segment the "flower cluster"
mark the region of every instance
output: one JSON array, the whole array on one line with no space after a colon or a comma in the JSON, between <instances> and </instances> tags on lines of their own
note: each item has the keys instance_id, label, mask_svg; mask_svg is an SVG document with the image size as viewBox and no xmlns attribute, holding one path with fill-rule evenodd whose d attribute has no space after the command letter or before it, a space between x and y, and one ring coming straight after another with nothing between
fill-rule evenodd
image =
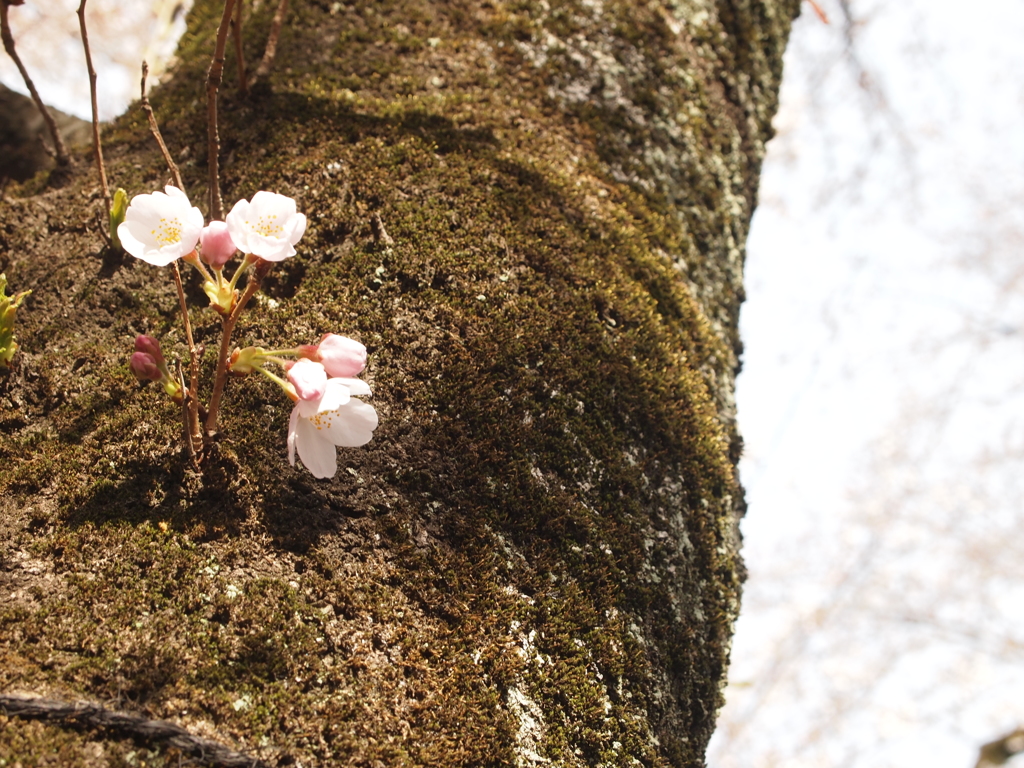
<instances>
[{"instance_id":1,"label":"flower cluster","mask_svg":"<svg viewBox=\"0 0 1024 768\"><path fill-rule=\"evenodd\" d=\"M264 190L235 204L223 222L213 221L206 225L199 209L191 205L184 191L169 185L163 191L135 196L117 228L118 239L129 254L156 266L167 266L181 260L199 270L211 307L221 316L223 335L209 407L199 406L196 391L199 352L192 341L183 292L178 289L191 351L190 385L183 386L183 374L173 377L156 339L139 335L129 366L139 381L158 381L172 400L187 405L186 431L203 446L216 431L218 407L227 376L244 376L257 371L276 383L295 404L290 417L287 440L289 461L294 466L296 453L310 472L318 478L332 477L337 471L336 447L358 447L368 443L379 421L374 407L357 398L371 395L369 385L357 378L366 366L366 347L352 339L328 332L317 344L270 351L255 346L228 352L235 321L274 263L291 257L306 228L306 217L297 211L294 199ZM223 274L224 268L240 250L245 256L229 280ZM252 269L243 293L236 288L241 274ZM283 379L267 368L268 363L281 366L286 373ZM199 412L205 412L205 432L198 429Z\"/></svg>"},{"instance_id":2,"label":"flower cluster","mask_svg":"<svg viewBox=\"0 0 1024 768\"><path fill-rule=\"evenodd\" d=\"M295 403L291 414L288 431L288 451L290 464L295 465L296 452L310 472L318 478L331 477L337 472L336 447L359 447L369 442L378 423L377 413L371 405L354 398L372 394L369 386L357 377L365 367L367 356L365 347L355 340L328 332L317 345L303 345L295 348L271 351L256 347L235 350L227 365L233 375L246 375L257 370L276 382ZM286 370L286 379L278 378L265 367L269 363L277 363Z\"/></svg>"},{"instance_id":3,"label":"flower cluster","mask_svg":"<svg viewBox=\"0 0 1024 768\"><path fill-rule=\"evenodd\" d=\"M366 351L363 345L349 338L327 333L316 347L302 347L301 354L306 355L288 367L287 378L295 394L296 403L291 414L288 432L289 462L294 466L296 451L309 471L318 478L333 476L337 469L335 447L357 447L368 443L379 421L374 408L355 397L371 395L371 390L366 383L356 378L365 366Z\"/></svg>"}]
</instances>

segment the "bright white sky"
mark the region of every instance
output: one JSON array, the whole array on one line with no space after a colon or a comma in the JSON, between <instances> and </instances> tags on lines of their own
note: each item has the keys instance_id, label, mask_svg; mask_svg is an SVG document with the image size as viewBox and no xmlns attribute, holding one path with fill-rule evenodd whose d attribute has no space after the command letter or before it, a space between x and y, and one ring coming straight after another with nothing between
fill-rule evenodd
<instances>
[{"instance_id":1,"label":"bright white sky","mask_svg":"<svg viewBox=\"0 0 1024 768\"><path fill-rule=\"evenodd\" d=\"M131 99L138 98L142 60L150 64L150 85L154 82L173 53L184 28L184 8L191 7L191 0L88 0L86 10L91 52L98 79L98 101L101 120L108 120L122 113ZM10 8L9 15L17 50L44 100L52 106L85 119L91 119L89 85L80 37L77 0L30 0L23 5ZM0 82L22 93L28 93L11 59L0 48Z\"/></svg>"},{"instance_id":2,"label":"bright white sky","mask_svg":"<svg viewBox=\"0 0 1024 768\"><path fill-rule=\"evenodd\" d=\"M1024 497L1024 276L1024 119L1024 3L1014 0L850 0L858 25L857 54L879 91L867 95L845 61L837 0L820 0L835 22L826 27L805 7L787 55L785 86L748 249L746 302L741 321L746 350L737 399L747 448L741 469L751 508L743 527L750 573L722 724L709 753L710 768L831 766L972 767L980 744L1024 723L1024 527L1018 501ZM102 118L116 114L136 94L139 59L164 57L180 30L159 19L142 4L92 0L94 56L102 73ZM47 27L47 45L28 44L35 18L31 3L10 11L24 22L18 41L45 99L65 110L88 116L87 81L52 65L56 47L78 68L76 0L61 0L69 6L66 44ZM0 80L20 90L13 68L2 56ZM147 48L139 29L151 29L163 40Z\"/></svg>"},{"instance_id":3,"label":"bright white sky","mask_svg":"<svg viewBox=\"0 0 1024 768\"><path fill-rule=\"evenodd\" d=\"M807 11L797 24L787 57L778 138L771 143L748 249L747 295L741 323L746 352L738 389L740 424L748 447L740 469L751 507L743 526L750 575L721 725L708 757L711 768L773 766L973 766L979 745L1024 723L1024 628L1020 552L1020 509L1024 428L1024 307L1021 208L1023 198L1024 4L1003 0L967 4L952 0L854 1L858 55L889 107L867 98L841 56L844 44L838 3L822 2L835 23L826 27Z\"/></svg>"}]
</instances>

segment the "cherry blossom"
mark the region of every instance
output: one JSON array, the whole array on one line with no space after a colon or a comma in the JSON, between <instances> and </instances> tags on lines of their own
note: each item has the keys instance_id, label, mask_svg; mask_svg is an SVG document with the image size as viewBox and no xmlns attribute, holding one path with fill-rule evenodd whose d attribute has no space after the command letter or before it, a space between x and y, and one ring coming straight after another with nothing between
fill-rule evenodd
<instances>
[{"instance_id":1,"label":"cherry blossom","mask_svg":"<svg viewBox=\"0 0 1024 768\"><path fill-rule=\"evenodd\" d=\"M367 356L366 349L364 345L350 338L331 333L324 335L318 345L305 345L299 348L302 355L316 361L321 362L330 377L337 377L346 378L358 376L365 367Z\"/></svg>"},{"instance_id":2,"label":"cherry blossom","mask_svg":"<svg viewBox=\"0 0 1024 768\"><path fill-rule=\"evenodd\" d=\"M117 228L117 235L124 250L133 256L156 266L164 266L194 251L204 224L203 216L199 209L191 205L186 194L176 187L167 185L164 192L138 195L133 198L125 215L125 219Z\"/></svg>"},{"instance_id":3,"label":"cherry blossom","mask_svg":"<svg viewBox=\"0 0 1024 768\"><path fill-rule=\"evenodd\" d=\"M374 408L356 397L372 394L370 388L364 381L352 378L331 378L327 382L323 396L315 400L298 400L291 414L288 432L288 447L289 461L294 467L296 451L307 469L317 478L333 477L337 470L336 447L359 447L369 442L378 423L378 416Z\"/></svg>"},{"instance_id":4,"label":"cherry blossom","mask_svg":"<svg viewBox=\"0 0 1024 768\"><path fill-rule=\"evenodd\" d=\"M287 377L299 399L305 401L318 401L324 396L328 380L327 372L322 364L308 359L301 359L290 365L287 371Z\"/></svg>"},{"instance_id":5,"label":"cherry blossom","mask_svg":"<svg viewBox=\"0 0 1024 768\"><path fill-rule=\"evenodd\" d=\"M239 200L226 217L226 223L233 241L243 253L254 255L268 261L277 262L296 254L294 246L304 234L307 222L304 214L298 213L294 198L266 191L258 191L250 201Z\"/></svg>"},{"instance_id":6,"label":"cherry blossom","mask_svg":"<svg viewBox=\"0 0 1024 768\"><path fill-rule=\"evenodd\" d=\"M201 248L200 257L205 263L216 269L221 269L236 254L237 248L229 233L227 223L219 221L213 221L203 228L200 237Z\"/></svg>"}]
</instances>

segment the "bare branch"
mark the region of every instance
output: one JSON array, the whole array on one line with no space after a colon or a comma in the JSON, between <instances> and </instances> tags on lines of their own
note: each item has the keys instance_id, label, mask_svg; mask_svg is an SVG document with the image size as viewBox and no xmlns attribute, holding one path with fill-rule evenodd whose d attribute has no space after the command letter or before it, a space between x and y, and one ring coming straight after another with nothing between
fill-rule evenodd
<instances>
[{"instance_id":1,"label":"bare branch","mask_svg":"<svg viewBox=\"0 0 1024 768\"><path fill-rule=\"evenodd\" d=\"M828 24L829 22L827 15L818 3L813 0L808 0L809 4L811 5L812 9L819 18L823 23Z\"/></svg>"},{"instance_id":2,"label":"bare branch","mask_svg":"<svg viewBox=\"0 0 1024 768\"><path fill-rule=\"evenodd\" d=\"M1005 764L1016 755L1024 752L1024 728L1018 728L1010 733L984 745L980 748L979 755L975 768L988 768Z\"/></svg>"},{"instance_id":3,"label":"bare branch","mask_svg":"<svg viewBox=\"0 0 1024 768\"><path fill-rule=\"evenodd\" d=\"M248 92L247 73L246 71L242 37L241 33L242 29L243 2L237 2L235 15L232 25L232 31L235 47L237 68L239 85L239 91L244 97Z\"/></svg>"},{"instance_id":4,"label":"bare branch","mask_svg":"<svg viewBox=\"0 0 1024 768\"><path fill-rule=\"evenodd\" d=\"M281 30L288 6L288 0L280 0L279 5L272 21L270 32L263 57L249 82L250 88L259 79L267 75L272 67Z\"/></svg>"},{"instance_id":5,"label":"bare branch","mask_svg":"<svg viewBox=\"0 0 1024 768\"><path fill-rule=\"evenodd\" d=\"M87 30L85 11L87 0L81 0L78 12L81 35L88 71L90 86L94 154L102 192L105 203L105 216L109 217L112 205L102 150L98 113L97 92L97 74L93 66ZM110 236L105 226L101 231L109 243Z\"/></svg>"},{"instance_id":6,"label":"bare branch","mask_svg":"<svg viewBox=\"0 0 1024 768\"><path fill-rule=\"evenodd\" d=\"M217 108L218 91L222 80L227 33L230 26L235 0L226 0L217 38L215 50L208 74L207 88L208 104L208 159L210 182L210 218L214 220L223 220L223 203L221 198L219 180L219 138Z\"/></svg>"},{"instance_id":7,"label":"bare branch","mask_svg":"<svg viewBox=\"0 0 1024 768\"><path fill-rule=\"evenodd\" d=\"M173 275L183 319L190 356L190 377L188 395L186 399L187 407L183 414L184 426L190 455L195 463L197 455L201 456L203 441L199 426L198 375L198 364L200 353L195 344L179 268L176 260L173 264ZM146 94L146 82L148 74L148 64L143 61L142 68L141 91L141 105L147 115L151 131L159 146L177 187L185 192L179 169L173 160L163 139L152 108Z\"/></svg>"},{"instance_id":8,"label":"bare branch","mask_svg":"<svg viewBox=\"0 0 1024 768\"><path fill-rule=\"evenodd\" d=\"M152 108L146 94L146 82L148 74L148 64L144 61L142 65L141 94L141 105L148 118L150 129L159 146L177 187L185 191L179 169L172 158L163 139Z\"/></svg>"},{"instance_id":9,"label":"bare branch","mask_svg":"<svg viewBox=\"0 0 1024 768\"><path fill-rule=\"evenodd\" d=\"M42 100L31 78L16 51L14 39L10 28L8 14L8 5L6 0L0 0L0 36L6 51L16 65L26 85L50 132L54 145L58 166L66 167L71 164L71 158L53 117Z\"/></svg>"},{"instance_id":10,"label":"bare branch","mask_svg":"<svg viewBox=\"0 0 1024 768\"><path fill-rule=\"evenodd\" d=\"M101 705L85 701L71 702L34 696L13 694L0 694L0 710L7 716L42 720L60 726L75 728L96 728L148 742L162 742L189 755L200 764L230 768L270 768L268 763L255 757L235 751L217 742L194 735L174 723L146 718L138 714L107 709Z\"/></svg>"},{"instance_id":11,"label":"bare branch","mask_svg":"<svg viewBox=\"0 0 1024 768\"><path fill-rule=\"evenodd\" d=\"M184 421L183 427L187 436L187 447L194 464L198 465L197 456L202 457L204 442L199 426L198 371L200 352L194 341L190 320L178 263L172 262L173 274L183 320L190 356L190 374L189 389L186 398L187 407L183 415Z\"/></svg>"},{"instance_id":12,"label":"bare branch","mask_svg":"<svg viewBox=\"0 0 1024 768\"><path fill-rule=\"evenodd\" d=\"M875 111L883 116L889 124L892 134L903 149L904 157L912 180L916 181L916 170L913 165L914 145L902 117L892 105L885 90L873 76L861 57L856 31L858 26L849 0L839 0L842 29L845 44L844 56L869 104Z\"/></svg>"}]
</instances>

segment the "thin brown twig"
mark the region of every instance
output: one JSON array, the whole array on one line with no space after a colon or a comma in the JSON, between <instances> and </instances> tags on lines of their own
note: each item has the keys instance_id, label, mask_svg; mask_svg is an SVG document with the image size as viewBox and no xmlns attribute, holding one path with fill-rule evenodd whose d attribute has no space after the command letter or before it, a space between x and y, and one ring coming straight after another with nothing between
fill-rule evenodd
<instances>
[{"instance_id":1,"label":"thin brown twig","mask_svg":"<svg viewBox=\"0 0 1024 768\"><path fill-rule=\"evenodd\" d=\"M144 61L142 65L141 94L141 105L148 118L150 129L159 146L177 187L184 191L184 187L178 167L173 160L163 139L152 108L146 94L146 82L148 74L148 64Z\"/></svg>"},{"instance_id":2,"label":"thin brown twig","mask_svg":"<svg viewBox=\"0 0 1024 768\"><path fill-rule=\"evenodd\" d=\"M243 2L239 0L236 4L235 15L232 25L232 32L235 46L239 91L242 96L246 96L248 92L247 75L243 48L242 33Z\"/></svg>"},{"instance_id":3,"label":"thin brown twig","mask_svg":"<svg viewBox=\"0 0 1024 768\"><path fill-rule=\"evenodd\" d=\"M1006 764L1010 759L1024 751L1024 728L1019 728L993 741L986 743L980 748L979 755L975 768L989 768Z\"/></svg>"},{"instance_id":4,"label":"thin brown twig","mask_svg":"<svg viewBox=\"0 0 1024 768\"><path fill-rule=\"evenodd\" d=\"M221 344L215 369L215 381L208 408L205 426L207 436L216 434L219 406L228 374L227 361L231 345L231 336L236 323L246 304L259 289L264 279L272 266L272 262L259 259L241 297L228 316L223 319Z\"/></svg>"},{"instance_id":5,"label":"thin brown twig","mask_svg":"<svg viewBox=\"0 0 1024 768\"><path fill-rule=\"evenodd\" d=\"M271 70L276 54L276 49L288 6L288 0L280 0L279 4L271 24L270 32L263 57L253 74L249 82L250 88L259 79L267 75Z\"/></svg>"},{"instance_id":6,"label":"thin brown twig","mask_svg":"<svg viewBox=\"0 0 1024 768\"><path fill-rule=\"evenodd\" d=\"M222 79L227 34L230 24L235 0L225 0L224 10L217 37L214 55L208 73L207 89L208 105L208 159L210 182L210 218L214 220L223 220L223 203L221 198L219 180L219 138L217 108L218 92Z\"/></svg>"},{"instance_id":7,"label":"thin brown twig","mask_svg":"<svg viewBox=\"0 0 1024 768\"><path fill-rule=\"evenodd\" d=\"M179 268L176 260L172 265L174 278L188 344L190 360L189 369L189 391L187 396L184 428L187 434L190 455L195 463L197 456L202 456L203 440L199 424L198 376L199 351L195 344ZM146 94L146 82L148 74L148 65L143 61L142 68L141 91L141 106L147 115L151 132L156 140L178 188L185 191L179 169L173 160L163 139L151 105Z\"/></svg>"},{"instance_id":8,"label":"thin brown twig","mask_svg":"<svg viewBox=\"0 0 1024 768\"><path fill-rule=\"evenodd\" d=\"M825 12L815 0L808 0L809 4L811 5L812 9L822 22L829 25L829 20Z\"/></svg>"},{"instance_id":9,"label":"thin brown twig","mask_svg":"<svg viewBox=\"0 0 1024 768\"><path fill-rule=\"evenodd\" d=\"M95 728L138 739L148 743L161 742L188 755L199 764L229 768L269 768L269 764L255 757L238 752L220 743L190 733L180 726L167 721L150 719L135 713L112 710L94 702L80 701L72 702L27 695L0 694L0 709L6 716L42 720L60 726L75 728Z\"/></svg>"},{"instance_id":10,"label":"thin brown twig","mask_svg":"<svg viewBox=\"0 0 1024 768\"><path fill-rule=\"evenodd\" d=\"M49 130L53 142L58 165L64 167L71 165L71 157L63 140L53 117L42 100L28 72L16 51L14 39L9 24L7 0L0 0L0 36L6 51L17 67L27 87Z\"/></svg>"},{"instance_id":11,"label":"thin brown twig","mask_svg":"<svg viewBox=\"0 0 1024 768\"><path fill-rule=\"evenodd\" d=\"M87 0L81 0L77 13L79 17L80 27L90 85L94 154L101 188L105 203L105 217L109 217L112 204L103 156L98 115L97 88L97 74L93 66L87 30L85 10ZM110 240L108 228L104 226L100 228L105 239Z\"/></svg>"},{"instance_id":12,"label":"thin brown twig","mask_svg":"<svg viewBox=\"0 0 1024 768\"><path fill-rule=\"evenodd\" d=\"M190 357L189 374L189 390L187 396L187 404L184 427L187 433L189 453L194 463L198 464L197 457L202 457L204 443L202 433L199 426L198 373L199 351L195 344L178 263L172 262L174 278L188 344Z\"/></svg>"}]
</instances>

